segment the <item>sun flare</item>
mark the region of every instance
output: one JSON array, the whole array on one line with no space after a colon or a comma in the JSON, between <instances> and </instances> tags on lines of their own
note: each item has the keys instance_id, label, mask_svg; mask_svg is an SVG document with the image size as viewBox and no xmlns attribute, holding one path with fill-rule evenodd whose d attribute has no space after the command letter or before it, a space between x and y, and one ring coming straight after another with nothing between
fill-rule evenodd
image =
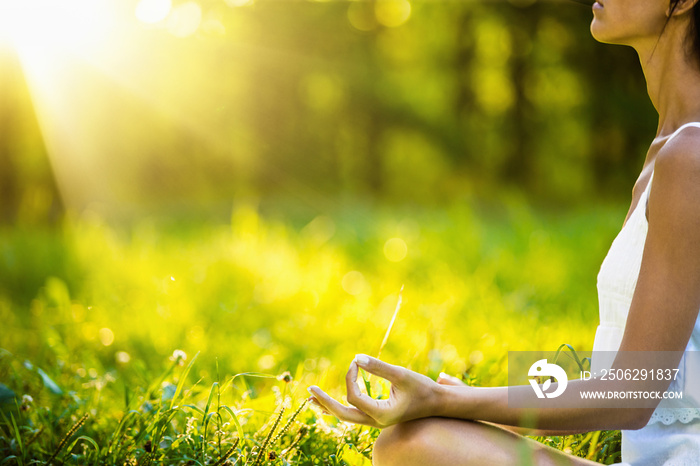
<instances>
[{"instance_id":1,"label":"sun flare","mask_svg":"<svg viewBox=\"0 0 700 466\"><path fill-rule=\"evenodd\" d=\"M49 54L58 49L69 50L76 53L84 53L96 46L104 37L109 9L105 0L64 0L60 1L42 0L0 0L0 37L17 49L20 54L30 50L35 54Z\"/></svg>"},{"instance_id":2,"label":"sun flare","mask_svg":"<svg viewBox=\"0 0 700 466\"><path fill-rule=\"evenodd\" d=\"M60 191L65 201L70 202L70 188L76 176L75 168L84 164L80 153L91 149L77 130L76 119L86 117L75 112L80 108L78 102L85 85L78 78L77 70L92 68L105 55L105 51L114 46L113 35L116 3L111 0L0 0L0 47L12 50L27 84L35 113Z\"/></svg>"}]
</instances>

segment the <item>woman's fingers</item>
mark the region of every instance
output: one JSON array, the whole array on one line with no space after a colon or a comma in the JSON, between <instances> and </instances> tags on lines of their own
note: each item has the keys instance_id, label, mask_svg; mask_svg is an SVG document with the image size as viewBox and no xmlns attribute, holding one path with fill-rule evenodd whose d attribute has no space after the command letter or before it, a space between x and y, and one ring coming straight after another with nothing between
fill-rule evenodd
<instances>
[{"instance_id":1,"label":"woman's fingers","mask_svg":"<svg viewBox=\"0 0 700 466\"><path fill-rule=\"evenodd\" d=\"M358 366L368 372L383 378L393 383L401 382L400 381L405 370L404 368L386 363L380 360L364 354L357 354L354 361Z\"/></svg>"},{"instance_id":2,"label":"woman's fingers","mask_svg":"<svg viewBox=\"0 0 700 466\"><path fill-rule=\"evenodd\" d=\"M352 404L354 404L352 400L363 396L357 383L358 372L358 367L354 361L352 361L348 370L346 374L346 390L348 401Z\"/></svg>"},{"instance_id":3,"label":"woman's fingers","mask_svg":"<svg viewBox=\"0 0 700 466\"><path fill-rule=\"evenodd\" d=\"M318 401L317 399L312 396L307 400L310 402L321 410L323 414L327 415L331 415L331 413L326 410Z\"/></svg>"},{"instance_id":4,"label":"woman's fingers","mask_svg":"<svg viewBox=\"0 0 700 466\"><path fill-rule=\"evenodd\" d=\"M346 375L346 389L348 402L371 417L377 416L377 412L378 404L376 400L362 393L357 383L357 380L359 371L355 359L350 365L350 367Z\"/></svg>"},{"instance_id":5,"label":"woman's fingers","mask_svg":"<svg viewBox=\"0 0 700 466\"><path fill-rule=\"evenodd\" d=\"M363 354L358 354L350 365L346 375L347 402L352 406L346 406L336 401L316 386L309 387L309 390L320 406L340 419L346 421L379 427L391 424L406 411L407 406L399 407L400 403L395 398L397 393L401 393L407 389L411 391L410 377L406 378L412 372L400 366L395 366ZM362 392L357 382L360 367L371 373L387 380L392 383L392 394L389 400L377 400Z\"/></svg>"},{"instance_id":6,"label":"woman's fingers","mask_svg":"<svg viewBox=\"0 0 700 466\"><path fill-rule=\"evenodd\" d=\"M349 407L342 404L332 398L317 386L312 386L308 389L315 401L321 408L337 417L339 419L343 421L367 425L374 426L378 426L378 423L374 419L358 409L354 407Z\"/></svg>"}]
</instances>

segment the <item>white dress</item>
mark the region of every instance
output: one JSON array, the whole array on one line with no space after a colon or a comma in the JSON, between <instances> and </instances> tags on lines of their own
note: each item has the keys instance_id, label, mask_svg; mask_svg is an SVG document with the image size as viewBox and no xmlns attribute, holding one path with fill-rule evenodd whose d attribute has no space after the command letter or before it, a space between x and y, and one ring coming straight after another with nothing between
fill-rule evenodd
<instances>
[{"instance_id":1,"label":"white dress","mask_svg":"<svg viewBox=\"0 0 700 466\"><path fill-rule=\"evenodd\" d=\"M613 243L601 267L598 278L600 324L597 328L593 347L593 351L617 351L620 345L640 269L647 230L646 207L653 178L653 170L649 182L637 205ZM622 430L622 465L644 466L669 466L700 465L700 408L700 400L689 396L682 400L665 400L660 403L646 426L638 430ZM668 390L684 388L689 379L700 376L700 368L696 365L697 358L686 358L688 351L700 351L700 318L696 323L680 364L677 380L672 383ZM598 372L605 367L610 367L611 362L593 357L592 370ZM682 126L668 138L666 143L684 129L691 126L700 128L700 123L689 123Z\"/></svg>"}]
</instances>

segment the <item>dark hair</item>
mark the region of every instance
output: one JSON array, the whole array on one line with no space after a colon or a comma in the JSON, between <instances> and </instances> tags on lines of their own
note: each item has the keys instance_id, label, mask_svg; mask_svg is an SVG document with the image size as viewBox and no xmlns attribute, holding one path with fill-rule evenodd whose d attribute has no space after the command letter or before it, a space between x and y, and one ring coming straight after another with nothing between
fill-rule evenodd
<instances>
[{"instance_id":1,"label":"dark hair","mask_svg":"<svg viewBox=\"0 0 700 466\"><path fill-rule=\"evenodd\" d=\"M691 13L692 17L688 32L687 31L688 49L689 53L695 58L700 61L700 1L694 5ZM670 0L670 12L673 13L681 0ZM670 14L667 23L670 19Z\"/></svg>"}]
</instances>

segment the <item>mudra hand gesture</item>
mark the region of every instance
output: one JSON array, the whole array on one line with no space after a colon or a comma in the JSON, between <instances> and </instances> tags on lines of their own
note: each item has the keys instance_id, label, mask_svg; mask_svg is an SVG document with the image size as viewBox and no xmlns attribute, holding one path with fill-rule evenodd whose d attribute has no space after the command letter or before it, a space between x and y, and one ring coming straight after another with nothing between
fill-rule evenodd
<instances>
[{"instance_id":1,"label":"mudra hand gesture","mask_svg":"<svg viewBox=\"0 0 700 466\"><path fill-rule=\"evenodd\" d=\"M423 375L400 366L393 365L359 353L351 363L346 376L347 399L350 406L345 406L332 398L316 385L308 388L313 397L313 401L323 409L344 421L382 428L410 420L440 415L445 385L464 385L459 381L443 374L436 382ZM375 399L361 392L357 382L359 367L392 383L388 399Z\"/></svg>"}]
</instances>

